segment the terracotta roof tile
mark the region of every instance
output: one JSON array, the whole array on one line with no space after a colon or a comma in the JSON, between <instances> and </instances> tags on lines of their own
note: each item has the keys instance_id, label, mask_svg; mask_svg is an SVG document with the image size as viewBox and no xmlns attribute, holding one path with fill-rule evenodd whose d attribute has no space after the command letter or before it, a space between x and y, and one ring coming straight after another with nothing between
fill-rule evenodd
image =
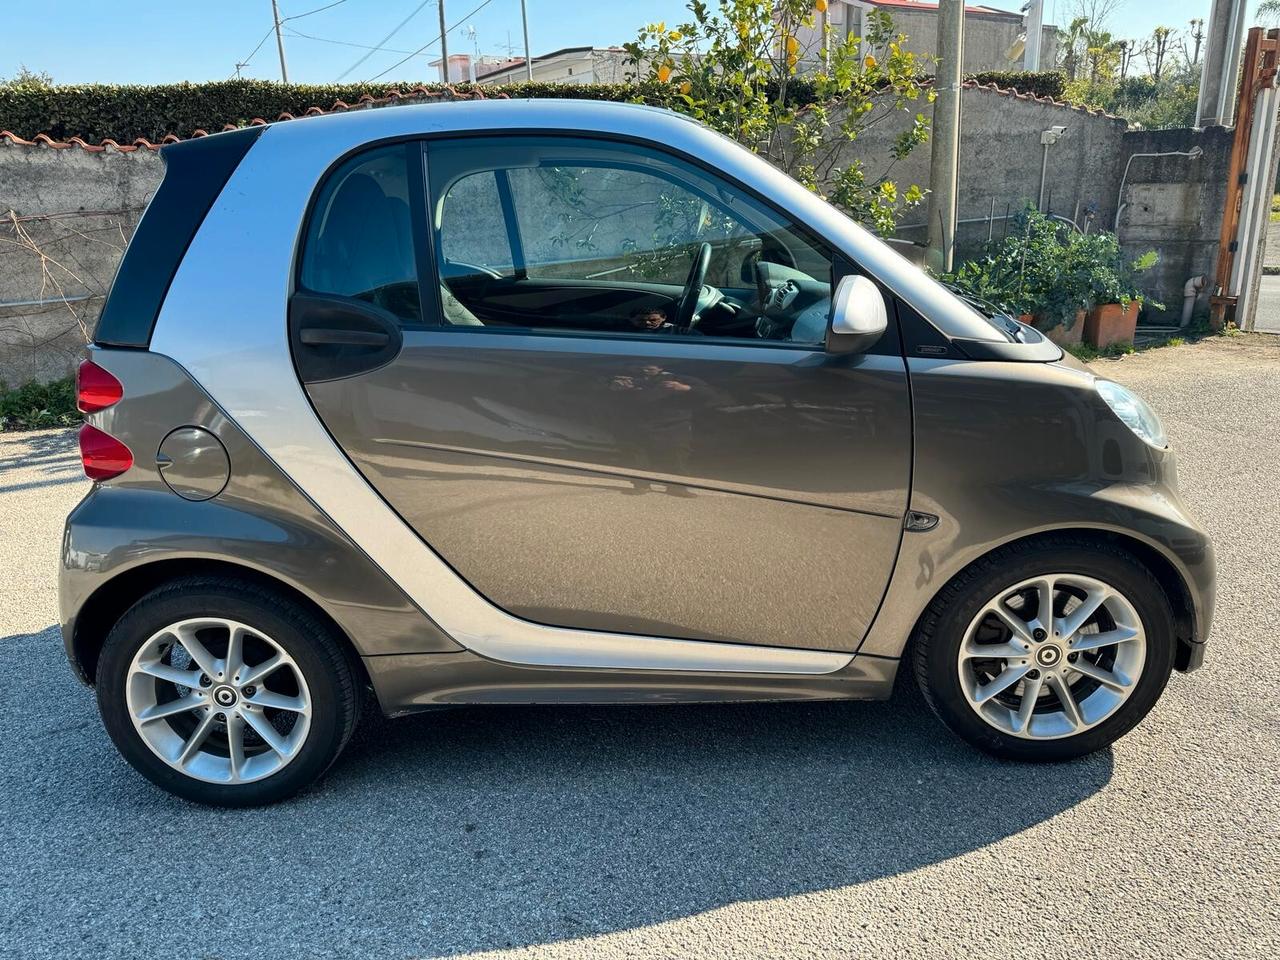
<instances>
[{"instance_id":1,"label":"terracotta roof tile","mask_svg":"<svg viewBox=\"0 0 1280 960\"><path fill-rule=\"evenodd\" d=\"M1121 117L1106 112L1100 109L1092 109L1084 106L1058 101L1050 97L1040 97L1028 92L1023 92L1010 88L1002 88L995 84L980 84L975 81L965 81L963 85L967 88L984 90L1001 96L1030 101L1056 107L1061 109L1070 110L1113 120L1127 125L1128 121Z\"/></svg>"}]
</instances>

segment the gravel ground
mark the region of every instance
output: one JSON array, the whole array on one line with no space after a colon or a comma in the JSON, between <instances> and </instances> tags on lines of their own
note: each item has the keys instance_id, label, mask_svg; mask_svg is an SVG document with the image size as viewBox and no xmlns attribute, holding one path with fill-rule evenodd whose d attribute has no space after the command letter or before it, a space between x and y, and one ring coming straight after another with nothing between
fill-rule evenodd
<instances>
[{"instance_id":1,"label":"gravel ground","mask_svg":"<svg viewBox=\"0 0 1280 960\"><path fill-rule=\"evenodd\" d=\"M907 686L890 703L688 708L473 709L364 724L340 765L314 791L274 808L230 813L187 805L155 790L118 760L98 722L91 693L71 679L56 629L54 566L62 518L83 491L69 431L0 436L0 547L6 569L0 612L0 957L415 957L464 955L590 957L1275 957L1280 955L1280 658L1276 658L1280 585L1280 340L1259 336L1216 340L1097 364L1104 374L1136 387L1162 412L1181 457L1183 492L1217 539L1221 580L1214 644L1200 674L1176 677L1151 718L1111 750L1077 763L1037 768L996 762L972 752L939 728Z\"/></svg>"}]
</instances>

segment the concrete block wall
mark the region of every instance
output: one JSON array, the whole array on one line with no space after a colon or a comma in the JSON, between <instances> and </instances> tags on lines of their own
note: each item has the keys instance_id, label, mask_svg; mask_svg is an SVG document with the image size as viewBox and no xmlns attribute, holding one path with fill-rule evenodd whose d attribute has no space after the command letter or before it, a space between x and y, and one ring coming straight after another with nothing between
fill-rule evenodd
<instances>
[{"instance_id":1,"label":"concrete block wall","mask_svg":"<svg viewBox=\"0 0 1280 960\"><path fill-rule=\"evenodd\" d=\"M0 379L12 387L31 380L50 380L69 373L86 342L86 333L96 318L125 246L149 198L163 177L163 162L158 153L147 149L90 151L74 146L63 148L25 146L0 140Z\"/></svg>"},{"instance_id":2,"label":"concrete block wall","mask_svg":"<svg viewBox=\"0 0 1280 960\"><path fill-rule=\"evenodd\" d=\"M1233 129L1221 127L1203 129L1178 129L1158 131L1132 131L1125 134L1123 145L1126 162L1132 158L1124 188L1124 205L1118 216L1118 234L1125 249L1136 256L1152 248L1160 253L1160 263L1142 280L1168 308L1162 316L1148 310L1147 320L1176 325L1181 315L1183 287L1188 279L1202 274L1208 279L1196 309L1205 310L1213 283L1220 246L1219 233L1225 210ZM1198 146L1203 152L1199 158L1169 155L1190 152Z\"/></svg>"},{"instance_id":3,"label":"concrete block wall","mask_svg":"<svg viewBox=\"0 0 1280 960\"><path fill-rule=\"evenodd\" d=\"M957 258L962 260L980 255L989 236L1004 237L1005 221L986 222L993 210L998 219L1039 201L1044 155L1041 132L1060 125L1067 130L1050 148L1044 177L1046 210L1094 230L1116 231L1126 252L1136 257L1154 248L1161 256L1160 264L1141 279L1147 294L1169 306L1166 316L1150 310L1145 320L1176 323L1181 308L1183 287L1188 277L1205 274L1212 278L1223 211L1233 130L1221 128L1150 131L1130 130L1124 119L986 87L968 86L963 93ZM894 138L906 127L906 118L895 118L862 134L844 156L861 158L873 176L885 169ZM892 168L900 188L913 183L928 187L930 152L926 145ZM905 216L895 237L921 244L927 236L926 209L923 205ZM1198 145L1204 151L1201 158L1139 156L1150 153L1188 152ZM1200 308L1208 303L1204 292Z\"/></svg>"},{"instance_id":4,"label":"concrete block wall","mask_svg":"<svg viewBox=\"0 0 1280 960\"><path fill-rule=\"evenodd\" d=\"M968 73L1021 69L1021 58L1010 60L1009 53L1015 42L1024 32L1021 18L966 11L964 19L965 42L963 72ZM895 30L908 36L906 49L923 57L933 57L937 50L937 8L910 10L900 6L885 9L892 17ZM1042 29L1041 63L1056 64L1058 47L1057 28L1045 25ZM850 31L859 37L865 33L864 21L865 13L853 8Z\"/></svg>"}]
</instances>

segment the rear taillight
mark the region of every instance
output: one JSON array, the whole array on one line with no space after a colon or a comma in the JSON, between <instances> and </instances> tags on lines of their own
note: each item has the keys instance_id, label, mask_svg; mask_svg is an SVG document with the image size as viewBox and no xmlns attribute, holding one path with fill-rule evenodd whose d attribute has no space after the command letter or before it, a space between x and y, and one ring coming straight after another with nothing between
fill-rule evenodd
<instances>
[{"instance_id":1,"label":"rear taillight","mask_svg":"<svg viewBox=\"0 0 1280 960\"><path fill-rule=\"evenodd\" d=\"M90 360L82 360L79 366L76 380L77 408L84 413L93 413L110 407L123 397L123 387L119 380L108 371Z\"/></svg>"},{"instance_id":2,"label":"rear taillight","mask_svg":"<svg viewBox=\"0 0 1280 960\"><path fill-rule=\"evenodd\" d=\"M96 481L103 481L121 475L133 465L133 458L131 452L127 446L116 438L87 423L79 429L79 445L84 472L89 479Z\"/></svg>"}]
</instances>

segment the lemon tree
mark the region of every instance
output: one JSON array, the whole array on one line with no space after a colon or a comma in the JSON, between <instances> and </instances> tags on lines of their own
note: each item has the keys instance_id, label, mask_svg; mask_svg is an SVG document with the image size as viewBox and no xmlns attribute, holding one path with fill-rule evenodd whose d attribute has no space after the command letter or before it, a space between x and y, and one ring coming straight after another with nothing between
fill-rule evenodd
<instances>
[{"instance_id":1,"label":"lemon tree","mask_svg":"<svg viewBox=\"0 0 1280 960\"><path fill-rule=\"evenodd\" d=\"M891 177L894 166L929 138L929 122L918 107L933 100L927 61L906 49L906 37L895 31L891 17L883 11L869 11L863 36L839 37L826 23L827 0L721 0L715 10L702 0L690 0L688 22L672 26L662 23L647 24L632 43L625 44L629 62L646 90L657 86L668 91L664 101L768 158L811 189L879 233L890 233L903 211L922 202L925 193L917 184L902 188ZM851 145L871 127L896 119L902 126L885 170L868 170Z\"/></svg>"}]
</instances>

